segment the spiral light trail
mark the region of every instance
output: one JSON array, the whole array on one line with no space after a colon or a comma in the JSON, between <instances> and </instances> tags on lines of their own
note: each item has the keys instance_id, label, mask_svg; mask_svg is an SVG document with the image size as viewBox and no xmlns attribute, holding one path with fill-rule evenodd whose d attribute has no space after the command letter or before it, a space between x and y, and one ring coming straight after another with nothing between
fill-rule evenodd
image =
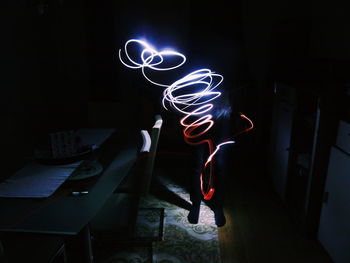
<instances>
[{"instance_id":1,"label":"spiral light trail","mask_svg":"<svg viewBox=\"0 0 350 263\"><path fill-rule=\"evenodd\" d=\"M221 92L215 89L223 82L223 76L205 68L194 71L169 85L152 80L145 72L149 69L155 71L167 71L175 69L183 65L186 61L186 57L181 53L171 50L166 50L158 51L145 41L137 39L130 39L125 44L123 52L119 49L119 59L125 66L134 69L141 69L143 76L152 84L165 88L163 94L162 105L166 110L168 105L185 116L180 120L180 124L184 127L183 131L185 142L191 145L208 144L209 155L204 165L203 170L200 176L201 191L205 200L210 200L214 194L213 179L213 158L222 146L235 143L231 138L215 146L210 138L204 138L205 133L210 130L214 124L213 117L210 113L214 106L211 102L221 96ZM205 190L203 179L204 170L209 167L208 183ZM243 114L239 115L250 123L250 127L238 134L251 130L254 127L252 121ZM169 61L173 59L178 61L173 64L168 65ZM136 54L131 55L131 52L138 48Z\"/></svg>"}]
</instances>

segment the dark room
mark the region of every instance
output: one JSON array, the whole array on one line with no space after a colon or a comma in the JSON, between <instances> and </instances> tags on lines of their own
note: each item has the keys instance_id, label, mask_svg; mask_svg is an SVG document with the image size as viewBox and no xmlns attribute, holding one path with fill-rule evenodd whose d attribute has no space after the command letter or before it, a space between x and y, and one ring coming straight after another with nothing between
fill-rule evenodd
<instances>
[{"instance_id":1,"label":"dark room","mask_svg":"<svg viewBox=\"0 0 350 263\"><path fill-rule=\"evenodd\" d=\"M127 0L4 0L1 9L0 69L2 95L0 99L2 166L0 177L0 263L291 263L350 263L350 18L346 1L286 0L238 0L230 1L168 0L131 1Z\"/></svg>"}]
</instances>

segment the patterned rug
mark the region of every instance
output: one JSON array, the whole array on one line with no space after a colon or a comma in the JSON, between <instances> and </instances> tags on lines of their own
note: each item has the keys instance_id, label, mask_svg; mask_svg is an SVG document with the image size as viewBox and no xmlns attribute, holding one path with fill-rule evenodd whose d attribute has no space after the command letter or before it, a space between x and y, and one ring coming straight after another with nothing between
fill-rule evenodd
<instances>
[{"instance_id":1,"label":"patterned rug","mask_svg":"<svg viewBox=\"0 0 350 263\"><path fill-rule=\"evenodd\" d=\"M111 263L211 263L221 263L220 259L218 237L218 231L215 224L213 212L204 204L201 205L199 224L190 224L187 219L188 211L185 209L151 195L141 200L141 207L137 221L136 235L141 239L153 238L154 241L149 243L149 246L144 246L130 245L114 253L106 262ZM169 181L163 180L163 184L174 194L185 201L189 202L189 194L181 187ZM164 208L164 227L160 227L162 222L159 219ZM161 233L158 231L162 229Z\"/></svg>"}]
</instances>

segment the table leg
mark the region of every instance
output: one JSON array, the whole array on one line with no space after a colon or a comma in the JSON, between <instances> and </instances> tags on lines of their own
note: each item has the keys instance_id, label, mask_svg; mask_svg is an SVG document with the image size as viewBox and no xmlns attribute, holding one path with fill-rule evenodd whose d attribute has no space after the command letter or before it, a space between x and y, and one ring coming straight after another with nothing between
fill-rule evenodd
<instances>
[{"instance_id":1,"label":"table leg","mask_svg":"<svg viewBox=\"0 0 350 263\"><path fill-rule=\"evenodd\" d=\"M66 247L67 263L92 263L94 262L92 249L91 240L90 230L89 226L85 226L77 236L71 239L66 242Z\"/></svg>"}]
</instances>

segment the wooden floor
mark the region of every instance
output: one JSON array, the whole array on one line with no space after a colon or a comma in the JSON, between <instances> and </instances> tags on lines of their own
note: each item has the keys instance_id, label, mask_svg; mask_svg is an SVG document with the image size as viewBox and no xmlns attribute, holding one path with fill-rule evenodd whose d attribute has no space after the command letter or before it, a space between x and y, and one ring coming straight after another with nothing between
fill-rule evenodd
<instances>
[{"instance_id":1,"label":"wooden floor","mask_svg":"<svg viewBox=\"0 0 350 263\"><path fill-rule=\"evenodd\" d=\"M283 204L268 184L266 179L257 171L258 169L253 165L246 163L237 175L237 171L233 168L226 186L225 211L227 222L225 226L219 229L219 235L222 263L229 263L327 263L332 262L319 243L306 237L298 231L296 227L290 219Z\"/></svg>"}]
</instances>

